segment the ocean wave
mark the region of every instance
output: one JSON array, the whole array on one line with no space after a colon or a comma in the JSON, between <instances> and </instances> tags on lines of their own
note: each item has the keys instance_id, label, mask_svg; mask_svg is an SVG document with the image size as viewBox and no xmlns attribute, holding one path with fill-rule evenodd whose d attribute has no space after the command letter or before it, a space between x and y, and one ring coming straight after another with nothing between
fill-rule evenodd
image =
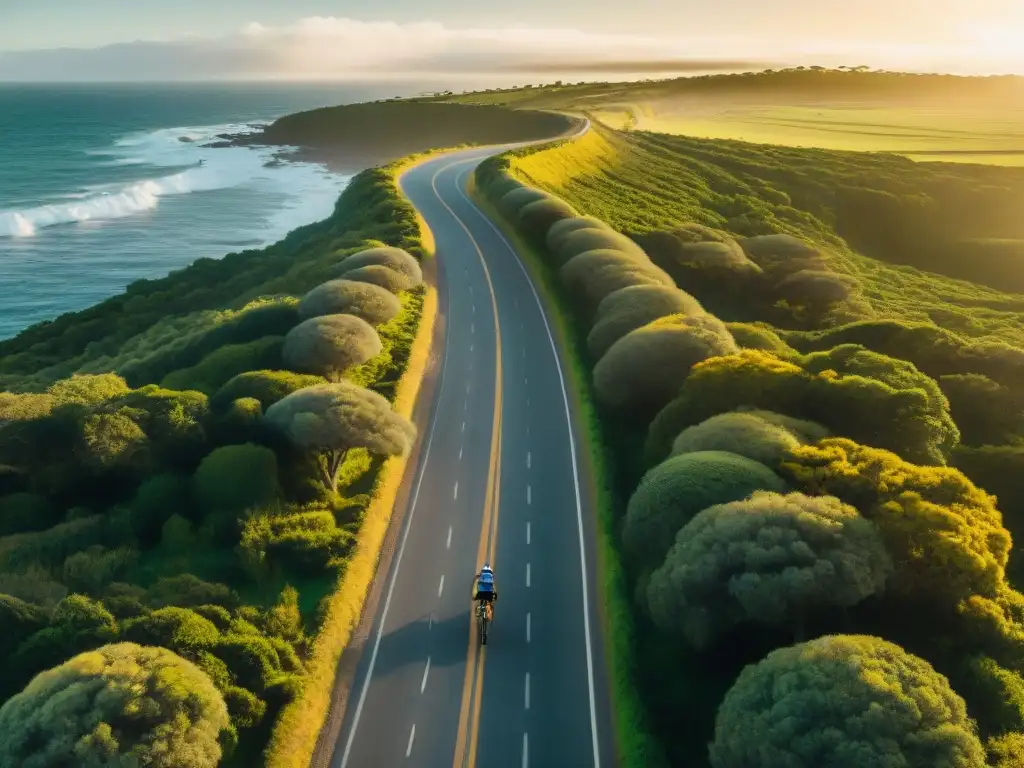
<instances>
[{"instance_id":1,"label":"ocean wave","mask_svg":"<svg viewBox=\"0 0 1024 768\"><path fill-rule=\"evenodd\" d=\"M256 125L230 125L172 128L128 135L118 140L111 147L91 151L89 155L111 158L101 165L133 166L144 165L153 168L185 168L174 173L124 182L94 184L64 195L60 201L12 210L0 211L0 237L33 237L41 229L59 225L119 219L155 209L164 197L250 185L264 185L275 188L291 188L292 193L299 193L308 185L311 168L266 167L273 150L243 147L212 148L203 145L223 134L237 134L256 130Z\"/></svg>"}]
</instances>

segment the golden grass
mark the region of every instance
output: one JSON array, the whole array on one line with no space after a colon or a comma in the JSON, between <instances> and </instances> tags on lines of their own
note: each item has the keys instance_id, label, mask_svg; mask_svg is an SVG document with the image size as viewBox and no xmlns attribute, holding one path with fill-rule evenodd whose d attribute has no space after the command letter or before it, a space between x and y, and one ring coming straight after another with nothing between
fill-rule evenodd
<instances>
[{"instance_id":1,"label":"golden grass","mask_svg":"<svg viewBox=\"0 0 1024 768\"><path fill-rule=\"evenodd\" d=\"M382 545L389 526L408 461L407 455L385 459L376 478L371 501L363 518L354 552L328 601L324 620L317 635L307 667L302 694L283 709L275 725L266 753L266 768L308 768L316 747L318 738L329 713L336 672L340 658L358 624L376 572ZM406 368L396 387L393 409L406 418L411 418L428 364L438 304L436 288L428 286L423 302L416 335L411 347ZM424 220L418 219L424 248L431 257L434 252L434 239ZM425 154L393 165L395 182L401 173L430 156Z\"/></svg>"}]
</instances>

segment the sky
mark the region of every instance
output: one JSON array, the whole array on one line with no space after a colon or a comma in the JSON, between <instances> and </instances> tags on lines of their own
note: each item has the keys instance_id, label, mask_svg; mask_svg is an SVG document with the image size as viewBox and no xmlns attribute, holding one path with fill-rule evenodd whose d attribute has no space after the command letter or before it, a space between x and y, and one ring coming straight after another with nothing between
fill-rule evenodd
<instances>
[{"instance_id":1,"label":"sky","mask_svg":"<svg viewBox=\"0 0 1024 768\"><path fill-rule=\"evenodd\" d=\"M517 0L505 3L482 0L182 0L155 4L136 0L0 0L0 80L111 79L335 78L433 72L540 70L601 62L612 69L646 59L754 64L864 64L880 68L971 73L1024 73L1024 0L609 0Z\"/></svg>"}]
</instances>

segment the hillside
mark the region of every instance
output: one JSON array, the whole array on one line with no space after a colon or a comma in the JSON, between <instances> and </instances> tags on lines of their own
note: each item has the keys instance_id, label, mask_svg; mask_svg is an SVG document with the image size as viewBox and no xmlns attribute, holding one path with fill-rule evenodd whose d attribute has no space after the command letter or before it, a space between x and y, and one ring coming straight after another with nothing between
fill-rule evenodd
<instances>
[{"instance_id":1,"label":"hillside","mask_svg":"<svg viewBox=\"0 0 1024 768\"><path fill-rule=\"evenodd\" d=\"M324 162L342 172L362 169L433 149L471 144L499 144L548 138L572 132L577 122L571 118L551 113L528 110L512 111L491 105L468 105L399 100L328 107L281 117L261 133L239 139L239 143L279 144L302 147L302 157Z\"/></svg>"},{"instance_id":2,"label":"hillside","mask_svg":"<svg viewBox=\"0 0 1024 768\"><path fill-rule=\"evenodd\" d=\"M615 128L629 128L700 137L844 150L893 152L917 159L1008 165L1024 165L1024 77L966 77L946 75L921 75L812 68L628 83L598 83L520 88L446 97L448 101L585 112Z\"/></svg>"},{"instance_id":3,"label":"hillside","mask_svg":"<svg viewBox=\"0 0 1024 768\"><path fill-rule=\"evenodd\" d=\"M1018 265L950 247L953 241L1006 235L1023 190L1021 170L917 163L896 156L761 146L598 128L579 140L514 152L482 164L475 178L480 195L514 235L558 309L571 346L599 488L598 523L606 540L603 574L623 765L763 765L764 749L791 765L845 764L838 745L858 742L857 764L898 754L909 766L950 762L1013 768L1024 745L1024 562L1018 542L1024 537L1024 399L1024 296L999 289L1022 286ZM905 718L888 708L894 690L901 700L944 701L932 716ZM942 731L926 756L914 746Z\"/></svg>"}]
</instances>

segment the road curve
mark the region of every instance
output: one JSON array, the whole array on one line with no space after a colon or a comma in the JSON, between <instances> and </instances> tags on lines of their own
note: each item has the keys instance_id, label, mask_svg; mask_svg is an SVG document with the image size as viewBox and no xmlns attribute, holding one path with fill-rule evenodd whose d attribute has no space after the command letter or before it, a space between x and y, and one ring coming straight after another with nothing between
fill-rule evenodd
<instances>
[{"instance_id":1,"label":"road curve","mask_svg":"<svg viewBox=\"0 0 1024 768\"><path fill-rule=\"evenodd\" d=\"M401 187L426 221L436 240L445 337L432 408L424 432L396 550L388 568L377 574L383 591L358 662L330 763L333 768L385 767L558 766L610 768L614 763L603 648L595 599L593 519L579 477L580 448L575 441L566 386L547 318L527 273L503 235L465 194L465 181L480 161L501 150L487 147L444 155L411 169L401 179ZM479 648L471 624L471 583L480 563L489 559L495 568L500 596L487 645Z\"/></svg>"}]
</instances>

